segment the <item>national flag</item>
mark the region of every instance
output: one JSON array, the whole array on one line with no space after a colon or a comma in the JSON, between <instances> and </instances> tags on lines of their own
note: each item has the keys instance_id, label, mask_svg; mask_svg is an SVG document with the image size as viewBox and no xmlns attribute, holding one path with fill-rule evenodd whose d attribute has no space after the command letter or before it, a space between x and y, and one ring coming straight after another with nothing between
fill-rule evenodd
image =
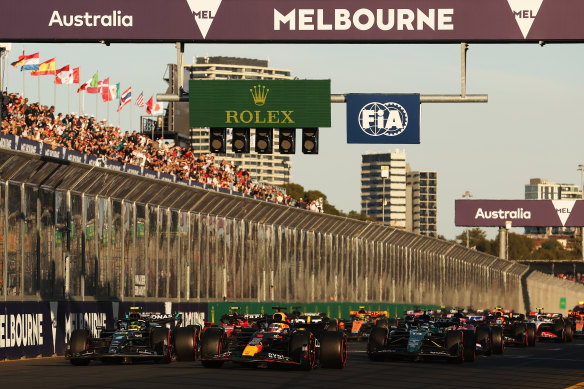
<instances>
[{"instance_id":1,"label":"national flag","mask_svg":"<svg viewBox=\"0 0 584 389\"><path fill-rule=\"evenodd\" d=\"M81 91L86 91L88 87L90 87L94 82L96 87L98 84L98 73L96 72L94 76L83 84L78 88L77 93L78 93Z\"/></svg>"},{"instance_id":2,"label":"national flag","mask_svg":"<svg viewBox=\"0 0 584 389\"><path fill-rule=\"evenodd\" d=\"M69 74L70 70L68 65L56 70L55 84L68 84Z\"/></svg>"},{"instance_id":3,"label":"national flag","mask_svg":"<svg viewBox=\"0 0 584 389\"><path fill-rule=\"evenodd\" d=\"M146 105L147 106L146 113L150 115L159 115L163 113L163 108L162 103L154 103L154 96L152 96L148 101Z\"/></svg>"},{"instance_id":4,"label":"national flag","mask_svg":"<svg viewBox=\"0 0 584 389\"><path fill-rule=\"evenodd\" d=\"M57 70L56 73L55 84L72 84L79 83L79 68L69 69L69 65ZM83 89L80 90L86 89L82 85Z\"/></svg>"},{"instance_id":5,"label":"national flag","mask_svg":"<svg viewBox=\"0 0 584 389\"><path fill-rule=\"evenodd\" d=\"M119 88L119 83L115 84L111 84L106 88L105 86L102 90L102 97L104 102L112 101L115 99L119 99L120 95Z\"/></svg>"},{"instance_id":6,"label":"national flag","mask_svg":"<svg viewBox=\"0 0 584 389\"><path fill-rule=\"evenodd\" d=\"M26 55L22 54L24 55L19 56L18 60L12 63L12 66L17 67L17 66L21 66L21 71L24 70L38 70L39 68L39 53L34 53L36 54Z\"/></svg>"},{"instance_id":7,"label":"national flag","mask_svg":"<svg viewBox=\"0 0 584 389\"><path fill-rule=\"evenodd\" d=\"M139 107L144 107L144 105L143 92L141 92L141 93L138 97L135 104Z\"/></svg>"},{"instance_id":8,"label":"national flag","mask_svg":"<svg viewBox=\"0 0 584 389\"><path fill-rule=\"evenodd\" d=\"M100 88L98 78L98 72L96 72L85 89L87 93L98 93L100 92Z\"/></svg>"},{"instance_id":9,"label":"national flag","mask_svg":"<svg viewBox=\"0 0 584 389\"><path fill-rule=\"evenodd\" d=\"M38 70L31 71L31 76L53 75L57 74L56 73L56 62L55 58L50 59L44 62L39 65Z\"/></svg>"},{"instance_id":10,"label":"national flag","mask_svg":"<svg viewBox=\"0 0 584 389\"><path fill-rule=\"evenodd\" d=\"M130 87L122 93L120 98L119 107L116 112L120 112L126 104L130 103L132 99L131 98L131 87Z\"/></svg>"},{"instance_id":11,"label":"national flag","mask_svg":"<svg viewBox=\"0 0 584 389\"><path fill-rule=\"evenodd\" d=\"M100 82L100 92L99 92L102 96L103 101L105 102L109 101L109 77L104 80Z\"/></svg>"}]
</instances>

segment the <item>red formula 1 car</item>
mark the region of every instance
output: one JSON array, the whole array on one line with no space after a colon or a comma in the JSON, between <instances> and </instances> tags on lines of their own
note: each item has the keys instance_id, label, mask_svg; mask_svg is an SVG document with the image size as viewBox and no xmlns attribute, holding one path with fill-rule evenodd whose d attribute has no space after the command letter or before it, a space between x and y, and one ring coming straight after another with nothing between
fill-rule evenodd
<instances>
[{"instance_id":1,"label":"red formula 1 car","mask_svg":"<svg viewBox=\"0 0 584 389\"><path fill-rule=\"evenodd\" d=\"M553 340L560 343L571 342L574 336L572 320L568 318L564 318L562 314L558 313L547 313L543 312L543 308L537 308L538 312L530 312L527 319L528 323L534 323L536 330L536 336L538 340Z\"/></svg>"}]
</instances>

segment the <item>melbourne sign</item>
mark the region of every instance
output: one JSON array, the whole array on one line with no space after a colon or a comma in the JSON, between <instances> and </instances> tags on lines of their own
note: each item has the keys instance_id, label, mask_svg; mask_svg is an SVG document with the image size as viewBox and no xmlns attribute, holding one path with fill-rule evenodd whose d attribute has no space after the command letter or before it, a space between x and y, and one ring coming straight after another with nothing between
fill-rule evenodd
<instances>
[{"instance_id":1,"label":"melbourne sign","mask_svg":"<svg viewBox=\"0 0 584 389\"><path fill-rule=\"evenodd\" d=\"M112 328L116 320L128 312L134 304L106 301L96 302L54 301L30 302L4 302L0 303L0 360L27 357L63 355L65 351L65 346L72 333L76 329L88 329L94 338L98 336L102 327ZM183 317L183 325L203 325L208 309L208 303L181 303L159 302L157 303L140 303L141 311L162 314L181 313Z\"/></svg>"},{"instance_id":2,"label":"melbourne sign","mask_svg":"<svg viewBox=\"0 0 584 389\"><path fill-rule=\"evenodd\" d=\"M191 80L189 84L190 94L190 127L255 128L269 127L276 128L321 127L331 127L330 80Z\"/></svg>"},{"instance_id":3,"label":"melbourne sign","mask_svg":"<svg viewBox=\"0 0 584 389\"><path fill-rule=\"evenodd\" d=\"M350 42L494 42L502 41L519 42L555 41L564 42L584 42L584 25L581 21L584 10L584 2L580 0L320 0L178 0L164 2L153 0L127 1L112 0L90 1L66 0L5 1L2 5L2 22L0 26L0 41L42 41L73 42L77 41L188 42L325 42L329 41Z\"/></svg>"},{"instance_id":4,"label":"melbourne sign","mask_svg":"<svg viewBox=\"0 0 584 389\"><path fill-rule=\"evenodd\" d=\"M386 144L420 144L420 94L397 94L393 95L383 94L348 94L346 98L347 108L347 143Z\"/></svg>"},{"instance_id":5,"label":"melbourne sign","mask_svg":"<svg viewBox=\"0 0 584 389\"><path fill-rule=\"evenodd\" d=\"M460 200L455 200L455 226L488 227L506 226L506 222L511 222L512 227L579 227L584 226L584 200Z\"/></svg>"}]
</instances>

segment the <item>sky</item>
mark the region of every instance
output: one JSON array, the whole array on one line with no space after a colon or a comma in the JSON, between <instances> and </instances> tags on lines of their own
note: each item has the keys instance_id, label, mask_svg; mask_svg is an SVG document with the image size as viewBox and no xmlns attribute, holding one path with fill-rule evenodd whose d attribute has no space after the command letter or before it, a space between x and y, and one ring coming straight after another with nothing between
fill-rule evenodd
<instances>
[{"instance_id":1,"label":"sky","mask_svg":"<svg viewBox=\"0 0 584 389\"><path fill-rule=\"evenodd\" d=\"M454 201L469 191L475 199L524 199L524 187L531 178L544 178L557 183L581 184L581 176L576 167L584 161L583 105L584 101L584 52L580 44L548 44L543 47L533 44L471 44L467 54L467 94L488 94L489 103L422 103L421 141L419 145L356 145L346 143L346 106L339 103L332 104L332 128L320 128L319 155L303 155L299 147L292 159L292 182L303 185L306 190L319 190L327 195L329 203L346 212L360 209L360 174L361 154L405 150L407 161L413 170L429 170L438 172L438 233L452 240L465 229L454 225ZM268 66L291 70L293 76L303 79L331 79L331 93L391 93L460 94L460 44L185 44L184 64L192 63L195 56L227 56L270 60ZM133 101L143 90L145 100L158 93L165 93L167 85L163 80L168 63L176 63L177 55L175 45L166 43L154 44L17 44L12 45L7 62L13 62L19 54L39 52L41 61L56 57L58 68L65 65L80 66L82 83L98 71L100 79L110 77L110 83L120 82L122 91L131 85ZM145 115L144 109L126 106L118 117L116 101L109 106L100 101L97 105L95 95L86 95L83 112L107 119L125 129L139 129L139 115ZM57 86L56 95L52 77L40 77L40 99L42 104L55 105L58 112L81 111L80 100L76 92L77 86ZM23 93L23 77L21 71L8 67L2 85L12 91ZM24 94L35 102L39 97L39 80L26 74L24 82ZM497 230L485 229L489 238L495 238Z\"/></svg>"}]
</instances>

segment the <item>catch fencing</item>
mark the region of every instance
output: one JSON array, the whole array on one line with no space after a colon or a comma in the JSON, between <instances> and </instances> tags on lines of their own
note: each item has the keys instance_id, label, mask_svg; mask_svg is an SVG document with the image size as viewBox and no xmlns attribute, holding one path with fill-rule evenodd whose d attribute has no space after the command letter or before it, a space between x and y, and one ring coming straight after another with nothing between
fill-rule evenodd
<instances>
[{"instance_id":1,"label":"catch fencing","mask_svg":"<svg viewBox=\"0 0 584 389\"><path fill-rule=\"evenodd\" d=\"M124 168L99 167L52 157L4 149L0 153L0 238L1 298L5 301L103 301L186 302L254 301L309 302L374 302L491 308L498 305L522 311L530 310L544 300L548 310L558 311L560 299L566 298L568 308L584 297L584 287L535 272L530 273L525 265L499 259L449 242L413 234L374 223L327 215L193 186L186 182L169 182Z\"/></svg>"}]
</instances>

